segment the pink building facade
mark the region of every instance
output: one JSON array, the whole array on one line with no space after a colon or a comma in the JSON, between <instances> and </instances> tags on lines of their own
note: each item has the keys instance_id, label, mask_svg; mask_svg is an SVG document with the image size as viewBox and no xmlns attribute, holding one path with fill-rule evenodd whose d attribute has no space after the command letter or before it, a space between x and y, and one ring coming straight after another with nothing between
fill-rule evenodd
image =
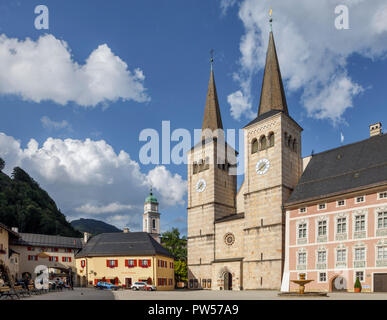
<instances>
[{"instance_id":1,"label":"pink building facade","mask_svg":"<svg viewBox=\"0 0 387 320\"><path fill-rule=\"evenodd\" d=\"M296 291L298 287L290 281L298 278L300 273L306 274L306 279L315 280L306 286L308 291L334 291L338 290L353 291L356 277L359 277L363 292L385 291L387 280L387 185L346 194L310 202L287 208L286 215L286 252L285 273L287 273L285 286L291 291Z\"/></svg>"}]
</instances>

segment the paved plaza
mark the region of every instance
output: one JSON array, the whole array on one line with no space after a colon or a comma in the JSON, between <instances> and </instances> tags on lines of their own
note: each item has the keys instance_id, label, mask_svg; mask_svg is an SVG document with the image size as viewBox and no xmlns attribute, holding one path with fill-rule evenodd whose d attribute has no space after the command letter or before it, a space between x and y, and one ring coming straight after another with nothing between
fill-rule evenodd
<instances>
[{"instance_id":1,"label":"paved plaza","mask_svg":"<svg viewBox=\"0 0 387 320\"><path fill-rule=\"evenodd\" d=\"M352 293L328 293L328 297L310 297L306 298L292 297L279 297L277 291L260 291L256 290L248 291L214 291L198 290L192 291L186 290L164 291L157 291L153 292L143 291L119 290L120 291L99 290L91 288L76 288L73 290L67 290L60 292L49 293L25 298L27 300L110 300L114 299L119 300L303 300L307 299L316 300L387 300L387 293L362 293L358 294Z\"/></svg>"}]
</instances>

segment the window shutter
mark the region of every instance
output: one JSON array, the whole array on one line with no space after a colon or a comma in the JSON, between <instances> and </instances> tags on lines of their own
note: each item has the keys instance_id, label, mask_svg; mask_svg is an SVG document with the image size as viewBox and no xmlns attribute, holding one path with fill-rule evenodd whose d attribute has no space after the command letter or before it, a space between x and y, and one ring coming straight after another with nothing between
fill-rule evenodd
<instances>
[{"instance_id":1,"label":"window shutter","mask_svg":"<svg viewBox=\"0 0 387 320\"><path fill-rule=\"evenodd\" d=\"M125 267L128 267L128 261L129 260L125 259Z\"/></svg>"},{"instance_id":2,"label":"window shutter","mask_svg":"<svg viewBox=\"0 0 387 320\"><path fill-rule=\"evenodd\" d=\"M58 257L55 257L56 262L58 262Z\"/></svg>"},{"instance_id":3,"label":"window shutter","mask_svg":"<svg viewBox=\"0 0 387 320\"><path fill-rule=\"evenodd\" d=\"M71 262L71 257L69 257L69 262Z\"/></svg>"},{"instance_id":4,"label":"window shutter","mask_svg":"<svg viewBox=\"0 0 387 320\"><path fill-rule=\"evenodd\" d=\"M151 267L151 259L148 259L148 267Z\"/></svg>"},{"instance_id":5,"label":"window shutter","mask_svg":"<svg viewBox=\"0 0 387 320\"><path fill-rule=\"evenodd\" d=\"M109 266L109 260L106 260L106 264L108 268Z\"/></svg>"},{"instance_id":6,"label":"window shutter","mask_svg":"<svg viewBox=\"0 0 387 320\"><path fill-rule=\"evenodd\" d=\"M137 260L135 258L134 263L134 267L138 266L137 265Z\"/></svg>"},{"instance_id":7,"label":"window shutter","mask_svg":"<svg viewBox=\"0 0 387 320\"><path fill-rule=\"evenodd\" d=\"M115 260L115 267L118 267L118 260Z\"/></svg>"}]
</instances>

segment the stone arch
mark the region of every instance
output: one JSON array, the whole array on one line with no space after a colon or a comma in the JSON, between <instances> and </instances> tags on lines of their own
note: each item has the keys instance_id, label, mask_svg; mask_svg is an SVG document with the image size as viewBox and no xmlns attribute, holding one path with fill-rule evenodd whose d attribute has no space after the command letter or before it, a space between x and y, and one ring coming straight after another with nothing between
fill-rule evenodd
<instances>
[{"instance_id":1,"label":"stone arch","mask_svg":"<svg viewBox=\"0 0 387 320\"><path fill-rule=\"evenodd\" d=\"M265 135L262 135L259 140L260 150L265 150L267 147L267 140Z\"/></svg>"},{"instance_id":2,"label":"stone arch","mask_svg":"<svg viewBox=\"0 0 387 320\"><path fill-rule=\"evenodd\" d=\"M268 147L273 147L275 142L274 138L275 136L274 137L274 132L270 132L268 135Z\"/></svg>"},{"instance_id":3,"label":"stone arch","mask_svg":"<svg viewBox=\"0 0 387 320\"><path fill-rule=\"evenodd\" d=\"M255 138L254 138L251 143L251 154L253 154L257 152L258 152L258 140Z\"/></svg>"}]
</instances>

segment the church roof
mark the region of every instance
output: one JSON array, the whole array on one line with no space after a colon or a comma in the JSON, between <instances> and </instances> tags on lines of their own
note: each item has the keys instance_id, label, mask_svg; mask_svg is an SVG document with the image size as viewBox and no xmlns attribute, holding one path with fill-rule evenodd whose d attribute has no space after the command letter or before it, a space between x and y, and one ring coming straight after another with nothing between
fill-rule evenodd
<instances>
[{"instance_id":1,"label":"church roof","mask_svg":"<svg viewBox=\"0 0 387 320\"><path fill-rule=\"evenodd\" d=\"M270 31L268 48L266 57L266 61L263 80L262 85L260 101L258 112L258 117L272 110L279 110L283 112L288 115L288 111L286 99L281 75L280 68L276 51L275 43L273 33Z\"/></svg>"},{"instance_id":2,"label":"church roof","mask_svg":"<svg viewBox=\"0 0 387 320\"><path fill-rule=\"evenodd\" d=\"M172 257L168 250L163 247L149 234L145 232L130 232L126 233L102 233L91 238L84 247L76 256L77 258L99 256L122 256L145 255L153 255L157 254L169 257Z\"/></svg>"},{"instance_id":3,"label":"church roof","mask_svg":"<svg viewBox=\"0 0 387 320\"><path fill-rule=\"evenodd\" d=\"M213 68L211 67L210 77L209 82L205 108L202 126L202 131L206 129L210 129L213 131L217 129L223 129L223 126L221 116L218 99L214 76Z\"/></svg>"},{"instance_id":4,"label":"church roof","mask_svg":"<svg viewBox=\"0 0 387 320\"><path fill-rule=\"evenodd\" d=\"M363 190L374 186L387 185L387 134L380 135L371 137L365 140L313 155L294 190L286 203L286 206L297 204L307 201L311 201L350 192Z\"/></svg>"},{"instance_id":5,"label":"church roof","mask_svg":"<svg viewBox=\"0 0 387 320\"><path fill-rule=\"evenodd\" d=\"M83 239L74 237L67 237L54 235L50 235L27 233L19 233L20 237L17 239L10 242L14 245L25 246L37 246L48 247L69 248L73 248L78 249L82 248L83 244Z\"/></svg>"},{"instance_id":6,"label":"church roof","mask_svg":"<svg viewBox=\"0 0 387 320\"><path fill-rule=\"evenodd\" d=\"M158 203L158 202L156 198L151 191L148 197L147 195L147 198L145 199L145 203Z\"/></svg>"}]
</instances>

